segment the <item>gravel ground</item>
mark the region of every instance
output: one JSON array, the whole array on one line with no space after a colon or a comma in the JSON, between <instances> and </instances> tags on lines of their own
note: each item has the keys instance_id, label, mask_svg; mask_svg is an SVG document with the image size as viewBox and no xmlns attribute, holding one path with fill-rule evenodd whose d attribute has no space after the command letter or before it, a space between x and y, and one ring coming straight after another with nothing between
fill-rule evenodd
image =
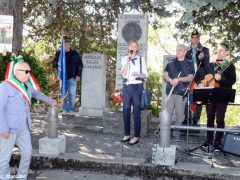
<instances>
[{"instance_id":1,"label":"gravel ground","mask_svg":"<svg viewBox=\"0 0 240 180\"><path fill-rule=\"evenodd\" d=\"M99 155L105 154L109 155L120 156L123 154L124 157L131 157L142 158L146 159L146 162L151 162L152 151L154 136L153 134L149 134L145 137L141 137L140 141L137 145L130 146L126 144L122 144L120 141L121 137L119 135L111 134L104 134L100 132L96 132L87 130L83 128L73 128L69 124L69 127L59 129L59 134L64 134L66 137L67 146L66 152L70 153L82 151L81 152ZM196 147L203 143L205 139L204 134L200 134L197 136L190 136L189 140L189 144L186 143L186 135L184 132L181 137L181 143L175 143L177 146L176 162L184 162L202 164L207 164L217 166L221 166L240 167L240 157L238 156L227 154L225 155L221 152L206 153L200 149L193 151L194 155L190 155L189 153L186 153L187 149ZM32 139L34 149L38 149L38 140L46 135L44 125L45 122L37 120L34 120L33 126ZM60 123L60 128L62 125Z\"/></svg>"}]
</instances>

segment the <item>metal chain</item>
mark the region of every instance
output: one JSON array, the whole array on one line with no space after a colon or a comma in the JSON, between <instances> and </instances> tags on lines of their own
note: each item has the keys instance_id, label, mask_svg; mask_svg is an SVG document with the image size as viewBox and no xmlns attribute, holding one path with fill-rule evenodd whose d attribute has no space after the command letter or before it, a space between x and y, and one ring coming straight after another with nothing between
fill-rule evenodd
<instances>
[{"instance_id":1,"label":"metal chain","mask_svg":"<svg viewBox=\"0 0 240 180\"><path fill-rule=\"evenodd\" d=\"M151 163L153 166L151 167L155 167L156 166L156 162L155 158L156 158L157 147L160 141L160 131L159 129L155 131L154 132L153 141L153 145L150 150L151 154L152 152L151 159ZM144 164L142 165L141 166L141 173L143 180L154 179L156 179L154 172L154 171L150 169L151 166Z\"/></svg>"},{"instance_id":2,"label":"metal chain","mask_svg":"<svg viewBox=\"0 0 240 180\"><path fill-rule=\"evenodd\" d=\"M126 177L125 176L124 170L123 159L123 143L121 143L122 145L121 152L122 166L122 171L124 178L124 180L125 180Z\"/></svg>"},{"instance_id":3,"label":"metal chain","mask_svg":"<svg viewBox=\"0 0 240 180\"><path fill-rule=\"evenodd\" d=\"M156 165L156 162L155 157L156 159L157 145L159 144L160 140L160 129L159 129L155 131L154 132L153 142L152 153L152 164L155 165Z\"/></svg>"},{"instance_id":4,"label":"metal chain","mask_svg":"<svg viewBox=\"0 0 240 180\"><path fill-rule=\"evenodd\" d=\"M153 142L153 146L149 148L149 153L152 153L151 158L151 165L153 166L149 166L146 161L143 165L142 163L140 167L141 169L141 175L143 179L143 180L147 180L152 179L150 180L156 179L154 172L154 171L150 169L153 168L156 166L156 162L155 158L156 158L157 147L160 141L160 129L154 131ZM125 180L126 177L125 177L123 161L123 151L124 153L123 142L122 144L122 150L121 154L122 164L122 172L124 176L124 180ZM164 156L162 156L162 161L163 161L167 158Z\"/></svg>"}]
</instances>

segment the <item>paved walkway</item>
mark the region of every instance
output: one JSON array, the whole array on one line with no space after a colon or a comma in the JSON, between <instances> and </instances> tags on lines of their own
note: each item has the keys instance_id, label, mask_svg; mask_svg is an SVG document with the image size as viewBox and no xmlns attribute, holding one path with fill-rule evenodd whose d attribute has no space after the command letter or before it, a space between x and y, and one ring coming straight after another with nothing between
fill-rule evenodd
<instances>
[{"instance_id":1,"label":"paved walkway","mask_svg":"<svg viewBox=\"0 0 240 180\"><path fill-rule=\"evenodd\" d=\"M151 164L153 141L153 134L149 134L145 137L141 137L140 143L133 146L126 145L120 142L121 137L119 135L109 134L104 134L95 129L91 130L84 128L80 128L70 124L60 123L59 130L59 134L62 134L66 136L67 143L66 153L57 157L45 157L38 154L38 140L41 138L46 136L45 123L46 122L35 119L33 123L32 141L34 150L33 156L34 162L42 162L41 167L52 167L57 168L60 164L61 169L72 169L72 171L64 171L60 170L52 171L38 170L30 176L32 180L38 176L38 180L45 176L48 180L55 179L83 179L87 177L89 179L124 179L123 172L127 174L128 173L132 175L136 173L137 179L140 177L147 179L162 177L159 173L163 171L167 176L170 171L171 177L185 177L185 179L190 179L195 177L195 175L201 179L212 179L216 178L221 179L240 179L240 157L228 154L225 156L220 152L215 152L208 154L199 149L196 150L194 155L190 155L184 152L189 148L195 147L204 142L205 137L205 133L201 133L196 136L190 136L189 145L185 141L185 133L182 133L181 142L176 144L178 148L176 156L176 163L174 168L156 168ZM118 175L107 175L109 174L120 174ZM98 174L97 172L101 172L103 174Z\"/></svg>"}]
</instances>

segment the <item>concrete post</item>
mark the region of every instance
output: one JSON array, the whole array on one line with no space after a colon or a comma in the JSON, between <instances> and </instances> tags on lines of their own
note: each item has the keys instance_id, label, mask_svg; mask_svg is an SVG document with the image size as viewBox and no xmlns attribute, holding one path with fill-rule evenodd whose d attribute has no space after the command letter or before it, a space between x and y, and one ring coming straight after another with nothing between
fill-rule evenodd
<instances>
[{"instance_id":1,"label":"concrete post","mask_svg":"<svg viewBox=\"0 0 240 180\"><path fill-rule=\"evenodd\" d=\"M53 139L58 137L58 110L52 107L51 106L48 116L48 124L47 128L48 136L49 139Z\"/></svg>"},{"instance_id":2,"label":"concrete post","mask_svg":"<svg viewBox=\"0 0 240 180\"><path fill-rule=\"evenodd\" d=\"M164 108L164 109L160 115L160 147L164 148L166 147L170 147L170 127L171 129L170 124L170 116L168 111L167 108Z\"/></svg>"},{"instance_id":3,"label":"concrete post","mask_svg":"<svg viewBox=\"0 0 240 180\"><path fill-rule=\"evenodd\" d=\"M176 151L176 146L174 145L170 145L170 116L168 111L167 108L164 108L164 109L160 115L160 144L157 144L156 148L154 150L153 148L153 153L156 151L155 154L153 154L153 162L156 164L167 166L171 166L173 167L175 163Z\"/></svg>"},{"instance_id":4,"label":"concrete post","mask_svg":"<svg viewBox=\"0 0 240 180\"><path fill-rule=\"evenodd\" d=\"M58 137L58 110L52 107L51 107L49 111L48 117L48 121L47 130L48 137L44 137L40 139L39 140L39 154L41 154L49 156L57 156L60 154L65 153L66 149L66 139L64 135L59 135Z\"/></svg>"}]
</instances>

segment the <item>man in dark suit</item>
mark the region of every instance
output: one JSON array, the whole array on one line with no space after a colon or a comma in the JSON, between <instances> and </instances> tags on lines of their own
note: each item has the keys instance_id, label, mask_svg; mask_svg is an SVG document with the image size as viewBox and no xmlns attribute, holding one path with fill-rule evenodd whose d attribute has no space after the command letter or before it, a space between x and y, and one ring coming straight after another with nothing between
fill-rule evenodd
<instances>
[{"instance_id":1,"label":"man in dark suit","mask_svg":"<svg viewBox=\"0 0 240 180\"><path fill-rule=\"evenodd\" d=\"M205 75L211 72L209 64L210 55L209 53L209 49L203 46L202 45L200 42L200 33L196 30L194 30L191 34L191 43L186 54L186 59L189 59L193 61L194 65L195 72L196 74L194 79L194 83L197 85L201 84L201 80L204 79ZM201 115L202 107L201 105L196 105L196 109L194 115L189 109L188 104L187 102L185 109L185 118L183 124L187 124L188 117L189 119L189 124L195 126L197 126ZM188 109L189 111L189 117L188 114Z\"/></svg>"}]
</instances>

